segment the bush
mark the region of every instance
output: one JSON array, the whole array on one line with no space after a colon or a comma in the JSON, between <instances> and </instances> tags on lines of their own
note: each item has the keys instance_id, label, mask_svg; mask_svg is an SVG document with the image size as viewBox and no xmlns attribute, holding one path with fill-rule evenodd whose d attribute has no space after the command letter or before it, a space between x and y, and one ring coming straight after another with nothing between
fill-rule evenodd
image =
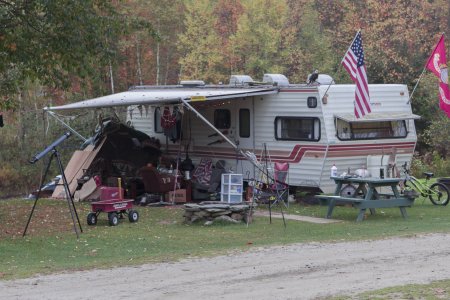
<instances>
[{"instance_id":1,"label":"bush","mask_svg":"<svg viewBox=\"0 0 450 300\"><path fill-rule=\"evenodd\" d=\"M441 157L436 153L430 153L423 156L414 156L411 163L411 173L417 177L423 177L423 172L433 172L435 178L442 177L450 177L450 159L445 159Z\"/></svg>"},{"instance_id":2,"label":"bush","mask_svg":"<svg viewBox=\"0 0 450 300\"><path fill-rule=\"evenodd\" d=\"M5 196L11 194L17 194L17 188L19 185L20 176L21 177L18 170L10 166L5 164L6 165L0 166L0 196Z\"/></svg>"}]
</instances>

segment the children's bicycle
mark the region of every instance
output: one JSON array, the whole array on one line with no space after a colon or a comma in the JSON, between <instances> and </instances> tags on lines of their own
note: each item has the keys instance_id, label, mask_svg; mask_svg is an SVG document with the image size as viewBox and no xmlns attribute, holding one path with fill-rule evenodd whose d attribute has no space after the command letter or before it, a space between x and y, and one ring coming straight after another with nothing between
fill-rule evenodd
<instances>
[{"instance_id":1,"label":"children's bicycle","mask_svg":"<svg viewBox=\"0 0 450 300\"><path fill-rule=\"evenodd\" d=\"M426 176L425 182L423 182L418 179L410 174L410 171L407 167L406 161L402 166L405 177L402 182L404 190L402 191L406 195L418 195L414 193L416 192L423 197L428 197L434 205L439 205L446 206L449 202L449 193L448 189L444 184L440 183L434 183L430 185L429 181L434 174L430 172L426 172L422 173Z\"/></svg>"}]
</instances>

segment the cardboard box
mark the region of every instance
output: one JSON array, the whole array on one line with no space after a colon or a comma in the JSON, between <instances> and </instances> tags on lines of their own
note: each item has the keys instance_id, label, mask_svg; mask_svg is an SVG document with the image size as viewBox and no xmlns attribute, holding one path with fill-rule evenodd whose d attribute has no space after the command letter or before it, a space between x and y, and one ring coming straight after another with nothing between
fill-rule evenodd
<instances>
[{"instance_id":1,"label":"cardboard box","mask_svg":"<svg viewBox=\"0 0 450 300\"><path fill-rule=\"evenodd\" d=\"M188 194L186 189L176 189L178 190L168 192L165 196L165 201L168 202L182 203L189 202L190 200L190 195Z\"/></svg>"}]
</instances>

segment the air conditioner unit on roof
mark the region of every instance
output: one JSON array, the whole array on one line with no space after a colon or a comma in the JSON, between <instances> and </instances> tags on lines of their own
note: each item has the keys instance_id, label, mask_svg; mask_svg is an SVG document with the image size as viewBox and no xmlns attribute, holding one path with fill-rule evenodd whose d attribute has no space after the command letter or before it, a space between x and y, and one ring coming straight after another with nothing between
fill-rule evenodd
<instances>
[{"instance_id":1,"label":"air conditioner unit on roof","mask_svg":"<svg viewBox=\"0 0 450 300\"><path fill-rule=\"evenodd\" d=\"M250 76L246 75L232 75L230 78L230 85L243 85L254 82L253 81L253 80Z\"/></svg>"},{"instance_id":2,"label":"air conditioner unit on roof","mask_svg":"<svg viewBox=\"0 0 450 300\"><path fill-rule=\"evenodd\" d=\"M271 84L275 84L278 86L287 86L289 85L289 81L286 76L285 76L281 74L264 74L263 81L263 82Z\"/></svg>"}]
</instances>

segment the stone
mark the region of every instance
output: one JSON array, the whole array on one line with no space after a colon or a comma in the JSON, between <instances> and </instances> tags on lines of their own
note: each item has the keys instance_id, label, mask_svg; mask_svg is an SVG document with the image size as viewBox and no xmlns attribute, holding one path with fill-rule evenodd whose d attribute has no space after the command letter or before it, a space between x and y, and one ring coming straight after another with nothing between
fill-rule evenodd
<instances>
[{"instance_id":1,"label":"stone","mask_svg":"<svg viewBox=\"0 0 450 300\"><path fill-rule=\"evenodd\" d=\"M192 213L196 216L202 218L207 216L210 215L207 211L196 211L198 212Z\"/></svg>"},{"instance_id":2,"label":"stone","mask_svg":"<svg viewBox=\"0 0 450 300\"><path fill-rule=\"evenodd\" d=\"M231 211L229 210L221 210L223 211L212 213L211 216L214 217L218 217L218 216L231 214Z\"/></svg>"},{"instance_id":3,"label":"stone","mask_svg":"<svg viewBox=\"0 0 450 300\"><path fill-rule=\"evenodd\" d=\"M194 213L195 212L189 211L185 211L183 215L183 217L191 217Z\"/></svg>"},{"instance_id":4,"label":"stone","mask_svg":"<svg viewBox=\"0 0 450 300\"><path fill-rule=\"evenodd\" d=\"M202 209L229 209L230 207L230 205L226 204L209 204L200 206Z\"/></svg>"},{"instance_id":5,"label":"stone","mask_svg":"<svg viewBox=\"0 0 450 300\"><path fill-rule=\"evenodd\" d=\"M205 226L209 226L213 224L213 221L211 220L209 220L205 222L204 225Z\"/></svg>"},{"instance_id":6,"label":"stone","mask_svg":"<svg viewBox=\"0 0 450 300\"><path fill-rule=\"evenodd\" d=\"M240 204L242 205L234 205L230 207L231 211L236 212L247 210L249 209L249 206L248 205L244 205Z\"/></svg>"},{"instance_id":7,"label":"stone","mask_svg":"<svg viewBox=\"0 0 450 300\"><path fill-rule=\"evenodd\" d=\"M225 209L215 208L208 208L204 210L210 213L215 213L223 211Z\"/></svg>"},{"instance_id":8,"label":"stone","mask_svg":"<svg viewBox=\"0 0 450 300\"><path fill-rule=\"evenodd\" d=\"M185 211L194 212L201 211L201 209L199 208L184 208Z\"/></svg>"},{"instance_id":9,"label":"stone","mask_svg":"<svg viewBox=\"0 0 450 300\"><path fill-rule=\"evenodd\" d=\"M243 216L242 214L234 213L232 213L230 217L235 220L238 221L242 221L244 217Z\"/></svg>"},{"instance_id":10,"label":"stone","mask_svg":"<svg viewBox=\"0 0 450 300\"><path fill-rule=\"evenodd\" d=\"M218 221L229 222L227 223L232 223L236 224L241 222L237 221L226 215L221 215L223 216L219 216L214 219L214 222Z\"/></svg>"}]
</instances>

